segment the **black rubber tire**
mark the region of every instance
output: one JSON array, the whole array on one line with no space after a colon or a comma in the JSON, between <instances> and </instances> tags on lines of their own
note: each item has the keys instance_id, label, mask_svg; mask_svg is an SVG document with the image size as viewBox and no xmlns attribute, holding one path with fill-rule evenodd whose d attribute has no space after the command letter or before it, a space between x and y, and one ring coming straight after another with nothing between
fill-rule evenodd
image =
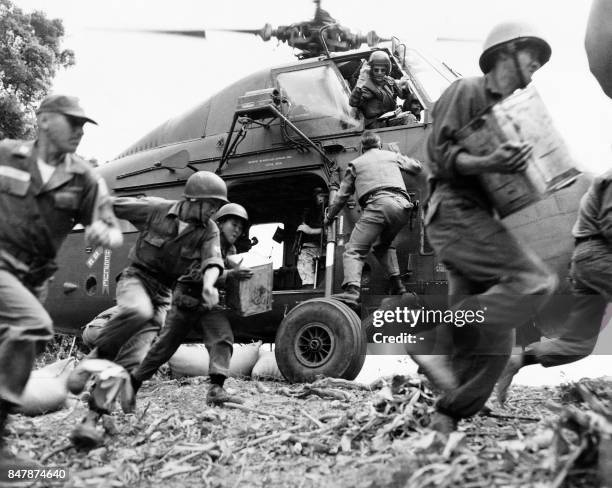
<instances>
[{"instance_id":1,"label":"black rubber tire","mask_svg":"<svg viewBox=\"0 0 612 488\"><path fill-rule=\"evenodd\" d=\"M301 303L291 310L282 321L277 332L275 343L275 354L278 366L284 377L291 382L313 382L318 375L348 379L354 379L360 371L364 361L367 346L366 337L359 318L348 306L336 300L328 298L315 298Z\"/></svg>"}]
</instances>

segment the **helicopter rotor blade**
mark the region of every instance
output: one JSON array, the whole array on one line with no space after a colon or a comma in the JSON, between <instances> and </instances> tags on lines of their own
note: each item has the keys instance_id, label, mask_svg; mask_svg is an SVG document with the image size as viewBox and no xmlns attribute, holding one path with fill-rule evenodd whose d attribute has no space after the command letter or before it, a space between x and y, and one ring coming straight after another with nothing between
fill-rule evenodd
<instances>
[{"instance_id":1,"label":"helicopter rotor blade","mask_svg":"<svg viewBox=\"0 0 612 488\"><path fill-rule=\"evenodd\" d=\"M167 35L180 36L193 37L197 38L206 39L206 30L184 29L178 30L164 29L115 29L108 28L106 29L94 29L97 30L117 32L141 33L145 33Z\"/></svg>"}]
</instances>

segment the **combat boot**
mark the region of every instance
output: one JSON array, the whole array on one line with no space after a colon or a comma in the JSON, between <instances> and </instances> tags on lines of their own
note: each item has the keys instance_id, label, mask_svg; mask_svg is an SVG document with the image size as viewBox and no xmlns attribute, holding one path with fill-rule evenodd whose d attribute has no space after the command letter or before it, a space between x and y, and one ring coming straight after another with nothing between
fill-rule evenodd
<instances>
[{"instance_id":1,"label":"combat boot","mask_svg":"<svg viewBox=\"0 0 612 488\"><path fill-rule=\"evenodd\" d=\"M42 469L42 466L32 459L26 456L12 453L6 448L6 433L5 428L8 418L9 413L13 405L9 403L0 400L0 486L4 486L4 482L9 482L8 475L8 470L25 470ZM11 480L11 486L22 486L13 482L15 480ZM28 484L32 482L30 480Z\"/></svg>"},{"instance_id":2,"label":"combat boot","mask_svg":"<svg viewBox=\"0 0 612 488\"><path fill-rule=\"evenodd\" d=\"M96 447L102 444L104 440L103 432L99 429L97 427L98 422L102 415L101 413L91 410L89 410L85 417L77 427L71 432L70 439L73 445L78 448L89 449Z\"/></svg>"},{"instance_id":3,"label":"combat boot","mask_svg":"<svg viewBox=\"0 0 612 488\"><path fill-rule=\"evenodd\" d=\"M428 426L429 428L442 434L448 435L453 432L457 429L458 421L454 418L441 412L436 411L432 417L429 425Z\"/></svg>"},{"instance_id":4,"label":"combat boot","mask_svg":"<svg viewBox=\"0 0 612 488\"><path fill-rule=\"evenodd\" d=\"M216 405L219 406L225 403L235 403L242 404L243 400L236 396L231 395L221 386L216 384L212 384L207 394L206 401L207 404L212 406Z\"/></svg>"},{"instance_id":5,"label":"combat boot","mask_svg":"<svg viewBox=\"0 0 612 488\"><path fill-rule=\"evenodd\" d=\"M359 306L360 300L361 290L359 286L350 284L346 286L346 287L342 293L332 295L332 298L336 299L348 305L353 308Z\"/></svg>"},{"instance_id":6,"label":"combat boot","mask_svg":"<svg viewBox=\"0 0 612 488\"><path fill-rule=\"evenodd\" d=\"M407 293L407 290L404 285L399 275L393 275L395 276L390 276L389 280L390 286L389 291L389 295L401 295Z\"/></svg>"}]
</instances>

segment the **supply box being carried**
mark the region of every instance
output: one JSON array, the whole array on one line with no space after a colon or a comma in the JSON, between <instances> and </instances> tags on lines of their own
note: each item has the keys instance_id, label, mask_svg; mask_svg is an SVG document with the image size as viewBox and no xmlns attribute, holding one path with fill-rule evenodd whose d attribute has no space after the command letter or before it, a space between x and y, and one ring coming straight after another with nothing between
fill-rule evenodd
<instances>
[{"instance_id":1,"label":"supply box being carried","mask_svg":"<svg viewBox=\"0 0 612 488\"><path fill-rule=\"evenodd\" d=\"M494 207L502 218L540 200L549 194L571 184L580 173L576 168L568 148L553 124L551 116L539 94L533 85L528 86L494 105L459 131L457 135L460 144L472 154L479 156L492 153L501 143L508 141L529 142L534 147L525 172L509 174L487 173L479 176Z\"/></svg>"},{"instance_id":2,"label":"supply box being carried","mask_svg":"<svg viewBox=\"0 0 612 488\"><path fill-rule=\"evenodd\" d=\"M272 307L273 267L272 263L252 267L249 269L253 272L253 276L247 280L240 280L228 279L226 285L226 296L225 301L227 306L243 317L270 311Z\"/></svg>"}]
</instances>

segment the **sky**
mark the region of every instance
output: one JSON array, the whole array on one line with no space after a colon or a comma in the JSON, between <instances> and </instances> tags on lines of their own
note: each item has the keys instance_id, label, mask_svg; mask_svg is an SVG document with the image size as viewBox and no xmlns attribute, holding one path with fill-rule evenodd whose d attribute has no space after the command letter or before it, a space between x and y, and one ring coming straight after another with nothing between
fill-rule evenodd
<instances>
[{"instance_id":1,"label":"sky","mask_svg":"<svg viewBox=\"0 0 612 488\"><path fill-rule=\"evenodd\" d=\"M107 29L165 28L170 29L260 28L267 22L275 26L310 19L315 6L310 0L227 0L220 2L196 0L13 0L24 11L41 10L64 21L66 32L64 46L76 53L76 66L58 73L52 91L77 95L88 113L100 123L99 127L88 125L78 153L103 162L113 158L153 128L215 94L225 86L263 67L286 64L294 60L292 49L274 41L266 43L253 36L209 31L207 40L112 31ZM477 62L482 42L495 22L512 19L526 19L540 29L552 45L552 60L535 75L535 82L580 167L600 174L612 161L612 100L606 98L588 70L583 44L590 0L515 0L511 3L488 0L425 0L421 2L400 0L323 0L322 6L344 25L355 31L375 30L381 36L395 36L445 62L466 76L479 74ZM532 384L551 383L612 372L612 356L598 355L562 368L528 368L517 378L518 382ZM368 356L369 367L362 374L386 373L404 366L388 357ZM476 40L468 42L439 42L440 37Z\"/></svg>"},{"instance_id":2,"label":"sky","mask_svg":"<svg viewBox=\"0 0 612 488\"><path fill-rule=\"evenodd\" d=\"M99 123L99 127L89 126L79 150L82 155L104 161L110 160L157 125L215 94L225 86L263 67L293 62L293 49L273 40L266 43L254 36L210 31L206 40L114 31L110 29L165 28L169 29L260 28L267 22L275 26L312 18L315 4L308 0L228 0L221 2L202 0L175 0L171 3L154 0L15 0L24 11L42 10L50 16L63 19L66 30L65 47L76 51L76 66L59 72L52 90L79 96L85 108ZM372 29L384 36L394 35L446 62L464 75L478 74L477 61L483 40L492 26L501 20L525 19L541 29L553 47L552 61L536 74L536 83L548 105L559 129L564 135L580 166L599 173L604 169L611 156L609 129L612 125L612 101L605 97L588 71L583 46L584 31L591 0L516 0L511 3L486 0L428 0L423 2L391 0L323 0L322 6L344 25L364 33ZM477 40L469 42L435 42L438 37Z\"/></svg>"}]
</instances>

